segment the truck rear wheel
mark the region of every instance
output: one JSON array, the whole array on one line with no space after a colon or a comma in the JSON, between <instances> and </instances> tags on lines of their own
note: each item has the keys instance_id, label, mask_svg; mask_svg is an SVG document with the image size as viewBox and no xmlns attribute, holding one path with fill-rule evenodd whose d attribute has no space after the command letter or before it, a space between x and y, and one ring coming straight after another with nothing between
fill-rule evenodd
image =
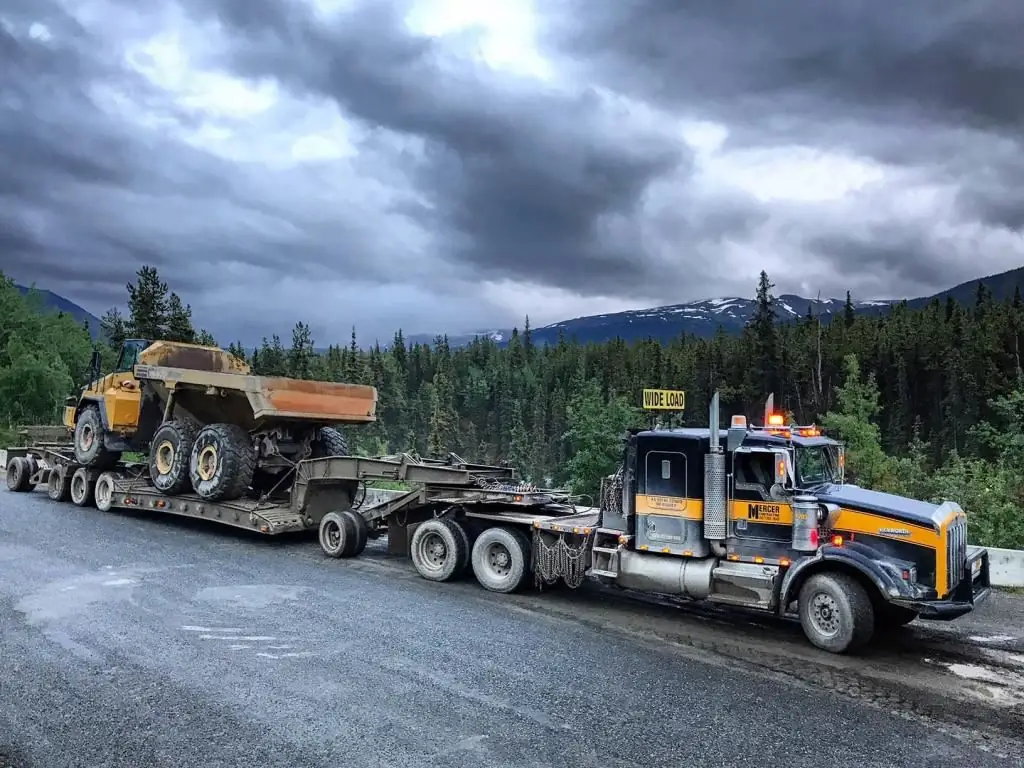
<instances>
[{"instance_id":1,"label":"truck rear wheel","mask_svg":"<svg viewBox=\"0 0 1024 768\"><path fill-rule=\"evenodd\" d=\"M875 622L874 610L869 595L863 586L848 574L837 572L813 574L800 589L799 600L799 614L803 631L812 644L824 650L836 653L844 653L855 650L869 641L874 634Z\"/></svg>"},{"instance_id":2,"label":"truck rear wheel","mask_svg":"<svg viewBox=\"0 0 1024 768\"><path fill-rule=\"evenodd\" d=\"M120 458L120 452L109 452L105 446L105 432L98 406L90 405L82 409L76 422L74 436L74 452L76 461L86 467L103 468L112 467Z\"/></svg>"},{"instance_id":3,"label":"truck rear wheel","mask_svg":"<svg viewBox=\"0 0 1024 768\"><path fill-rule=\"evenodd\" d=\"M510 593L519 590L525 583L530 574L529 569L531 546L528 538L515 529L503 527L492 527L483 531L476 540L472 550L472 563L473 571L477 579L484 588L490 591L502 593Z\"/></svg>"},{"instance_id":4,"label":"truck rear wheel","mask_svg":"<svg viewBox=\"0 0 1024 768\"><path fill-rule=\"evenodd\" d=\"M177 495L185 492L191 487L190 474L190 465L192 450L199 428L191 422L180 420L164 422L154 434L151 444L148 462L150 477L155 488L166 495Z\"/></svg>"},{"instance_id":5,"label":"truck rear wheel","mask_svg":"<svg viewBox=\"0 0 1024 768\"><path fill-rule=\"evenodd\" d=\"M70 494L72 503L80 507L93 506L95 498L94 496L95 484L91 479L87 468L81 467L75 471L70 480Z\"/></svg>"},{"instance_id":6,"label":"truck rear wheel","mask_svg":"<svg viewBox=\"0 0 1024 768\"><path fill-rule=\"evenodd\" d=\"M321 458L333 456L349 456L349 449L346 438L335 428L324 427L319 430L316 439L311 442L311 458Z\"/></svg>"},{"instance_id":7,"label":"truck rear wheel","mask_svg":"<svg viewBox=\"0 0 1024 768\"><path fill-rule=\"evenodd\" d=\"M209 501L228 501L241 497L251 485L256 462L255 451L246 431L237 425L225 424L211 424L201 429L196 436L190 456L189 474L192 487L199 496Z\"/></svg>"},{"instance_id":8,"label":"truck rear wheel","mask_svg":"<svg viewBox=\"0 0 1024 768\"><path fill-rule=\"evenodd\" d=\"M13 457L8 462L6 469L6 476L7 488L13 492L27 492L33 489L29 481L31 476L31 467L24 457Z\"/></svg>"},{"instance_id":9,"label":"truck rear wheel","mask_svg":"<svg viewBox=\"0 0 1024 768\"><path fill-rule=\"evenodd\" d=\"M96 481L94 491L95 504L98 509L102 511L111 511L113 504L116 478L114 473L109 471L101 474Z\"/></svg>"},{"instance_id":10,"label":"truck rear wheel","mask_svg":"<svg viewBox=\"0 0 1024 768\"><path fill-rule=\"evenodd\" d=\"M420 524L413 535L410 545L410 551L413 564L419 574L425 579L438 582L449 581L460 575L465 569L469 561L466 535L457 522L452 520L435 518Z\"/></svg>"},{"instance_id":11,"label":"truck rear wheel","mask_svg":"<svg viewBox=\"0 0 1024 768\"><path fill-rule=\"evenodd\" d=\"M47 483L47 494L51 500L59 502L66 502L70 500L70 479L66 472L66 467L60 466L53 466L50 471Z\"/></svg>"}]
</instances>

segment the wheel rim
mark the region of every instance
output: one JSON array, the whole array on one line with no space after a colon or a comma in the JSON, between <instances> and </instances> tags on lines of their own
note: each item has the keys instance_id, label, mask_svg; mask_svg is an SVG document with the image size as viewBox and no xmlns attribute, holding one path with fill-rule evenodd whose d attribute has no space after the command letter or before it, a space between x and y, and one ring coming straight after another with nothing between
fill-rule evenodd
<instances>
[{"instance_id":1,"label":"wheel rim","mask_svg":"<svg viewBox=\"0 0 1024 768\"><path fill-rule=\"evenodd\" d=\"M512 569L512 557L510 552L506 546L499 542L494 542L487 547L485 554L485 560L488 570L494 575L501 578L508 576Z\"/></svg>"},{"instance_id":2,"label":"wheel rim","mask_svg":"<svg viewBox=\"0 0 1024 768\"><path fill-rule=\"evenodd\" d=\"M92 446L95 440L95 436L92 426L86 423L82 425L79 442L81 449L87 452Z\"/></svg>"},{"instance_id":3,"label":"wheel rim","mask_svg":"<svg viewBox=\"0 0 1024 768\"><path fill-rule=\"evenodd\" d=\"M324 527L324 537L326 545L330 550L335 551L340 548L342 539L341 528L339 524L333 521L328 521Z\"/></svg>"},{"instance_id":4,"label":"wheel rim","mask_svg":"<svg viewBox=\"0 0 1024 768\"><path fill-rule=\"evenodd\" d=\"M108 479L105 478L97 483L96 490L96 496L97 504L100 506L109 504L112 500L113 489L112 482Z\"/></svg>"},{"instance_id":5,"label":"wheel rim","mask_svg":"<svg viewBox=\"0 0 1024 768\"><path fill-rule=\"evenodd\" d=\"M202 480L207 481L211 480L215 477L218 460L218 453L216 447L212 445L207 445L200 452L197 463L197 470L199 475Z\"/></svg>"},{"instance_id":6,"label":"wheel rim","mask_svg":"<svg viewBox=\"0 0 1024 768\"><path fill-rule=\"evenodd\" d=\"M20 462L13 461L7 466L6 476L7 482L9 486L14 486L18 480Z\"/></svg>"},{"instance_id":7,"label":"wheel rim","mask_svg":"<svg viewBox=\"0 0 1024 768\"><path fill-rule=\"evenodd\" d=\"M58 469L55 467L51 469L47 484L48 493L52 496L58 496L61 490L62 482Z\"/></svg>"},{"instance_id":8,"label":"wheel rim","mask_svg":"<svg viewBox=\"0 0 1024 768\"><path fill-rule=\"evenodd\" d=\"M159 474L165 475L170 473L173 463L175 455L174 446L168 439L159 444L156 450L155 457L155 463Z\"/></svg>"},{"instance_id":9,"label":"wheel rim","mask_svg":"<svg viewBox=\"0 0 1024 768\"><path fill-rule=\"evenodd\" d=\"M811 602L810 611L811 622L816 630L823 635L830 637L837 635L840 629L839 609L836 600L830 595L819 592L814 595Z\"/></svg>"},{"instance_id":10,"label":"wheel rim","mask_svg":"<svg viewBox=\"0 0 1024 768\"><path fill-rule=\"evenodd\" d=\"M420 546L420 558L424 565L430 570L441 570L446 562L448 553L448 549L442 537L437 532L430 532L423 537Z\"/></svg>"},{"instance_id":11,"label":"wheel rim","mask_svg":"<svg viewBox=\"0 0 1024 768\"><path fill-rule=\"evenodd\" d=\"M86 482L83 476L77 474L72 477L71 484L71 493L75 499L79 499L84 498L86 489Z\"/></svg>"}]
</instances>

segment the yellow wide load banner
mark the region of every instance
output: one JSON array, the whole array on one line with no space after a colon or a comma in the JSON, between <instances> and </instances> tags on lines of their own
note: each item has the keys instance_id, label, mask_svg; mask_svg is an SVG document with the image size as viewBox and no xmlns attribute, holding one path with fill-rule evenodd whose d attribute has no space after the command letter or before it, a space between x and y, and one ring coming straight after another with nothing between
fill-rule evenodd
<instances>
[{"instance_id":1,"label":"yellow wide load banner","mask_svg":"<svg viewBox=\"0 0 1024 768\"><path fill-rule=\"evenodd\" d=\"M678 390L643 389L643 408L647 410L685 410L685 392Z\"/></svg>"}]
</instances>

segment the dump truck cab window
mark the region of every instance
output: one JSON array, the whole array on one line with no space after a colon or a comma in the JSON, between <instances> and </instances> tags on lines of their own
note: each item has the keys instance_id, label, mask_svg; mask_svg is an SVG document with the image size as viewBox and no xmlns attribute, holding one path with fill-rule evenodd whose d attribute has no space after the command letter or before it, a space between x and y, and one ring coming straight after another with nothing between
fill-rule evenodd
<instances>
[{"instance_id":1,"label":"dump truck cab window","mask_svg":"<svg viewBox=\"0 0 1024 768\"><path fill-rule=\"evenodd\" d=\"M132 371L142 350L146 348L149 344L143 340L126 340L122 346L115 372L125 372Z\"/></svg>"}]
</instances>

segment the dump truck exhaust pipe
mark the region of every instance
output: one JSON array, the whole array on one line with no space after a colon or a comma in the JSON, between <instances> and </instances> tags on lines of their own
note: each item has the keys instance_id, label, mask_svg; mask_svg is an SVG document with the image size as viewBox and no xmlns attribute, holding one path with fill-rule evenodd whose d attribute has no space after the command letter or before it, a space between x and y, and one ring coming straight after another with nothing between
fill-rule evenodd
<instances>
[{"instance_id":1,"label":"dump truck exhaust pipe","mask_svg":"<svg viewBox=\"0 0 1024 768\"><path fill-rule=\"evenodd\" d=\"M720 439L720 422L719 393L715 392L712 398L709 411L709 431L710 435L709 450L705 457L704 514L703 528L704 538L709 541L713 552L720 557L725 555L725 547L721 544L727 537L727 527L726 462Z\"/></svg>"}]
</instances>

